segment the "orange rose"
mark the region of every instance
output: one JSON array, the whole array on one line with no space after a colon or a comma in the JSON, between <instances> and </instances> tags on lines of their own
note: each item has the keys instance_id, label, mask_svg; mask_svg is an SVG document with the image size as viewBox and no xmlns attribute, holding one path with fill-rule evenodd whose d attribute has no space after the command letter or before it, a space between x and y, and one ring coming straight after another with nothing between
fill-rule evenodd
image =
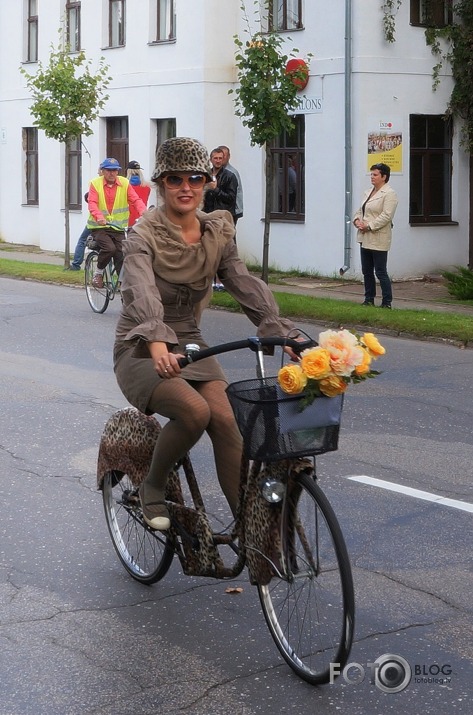
<instances>
[{"instance_id":1,"label":"orange rose","mask_svg":"<svg viewBox=\"0 0 473 715\"><path fill-rule=\"evenodd\" d=\"M303 371L309 378L318 380L326 377L331 373L330 354L326 349L318 347L305 350L301 353L301 360L300 364Z\"/></svg>"},{"instance_id":2,"label":"orange rose","mask_svg":"<svg viewBox=\"0 0 473 715\"><path fill-rule=\"evenodd\" d=\"M355 374L359 376L369 374L372 358L368 350L364 348L361 348L363 355L363 360L360 364L355 367Z\"/></svg>"},{"instance_id":3,"label":"orange rose","mask_svg":"<svg viewBox=\"0 0 473 715\"><path fill-rule=\"evenodd\" d=\"M347 382L343 378L336 375L332 375L324 379L319 382L319 389L325 396L332 397L336 396L345 392L347 387Z\"/></svg>"},{"instance_id":4,"label":"orange rose","mask_svg":"<svg viewBox=\"0 0 473 715\"><path fill-rule=\"evenodd\" d=\"M283 391L289 394L297 394L302 392L307 383L307 377L304 373L299 365L289 364L281 368L278 373L278 381Z\"/></svg>"},{"instance_id":5,"label":"orange rose","mask_svg":"<svg viewBox=\"0 0 473 715\"><path fill-rule=\"evenodd\" d=\"M362 344L369 352L372 357L376 359L378 357L385 354L385 348L381 345L376 337L373 333L364 333L360 340Z\"/></svg>"}]
</instances>

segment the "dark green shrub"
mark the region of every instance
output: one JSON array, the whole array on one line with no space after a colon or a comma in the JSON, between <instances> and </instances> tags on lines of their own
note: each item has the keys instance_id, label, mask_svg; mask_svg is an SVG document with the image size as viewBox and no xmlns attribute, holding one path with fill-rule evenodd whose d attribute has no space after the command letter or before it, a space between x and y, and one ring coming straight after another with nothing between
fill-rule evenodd
<instances>
[{"instance_id":1,"label":"dark green shrub","mask_svg":"<svg viewBox=\"0 0 473 715\"><path fill-rule=\"evenodd\" d=\"M456 266L456 272L444 271L442 274L447 281L447 287L450 294L460 300L468 300L473 299L473 271L466 267Z\"/></svg>"}]
</instances>

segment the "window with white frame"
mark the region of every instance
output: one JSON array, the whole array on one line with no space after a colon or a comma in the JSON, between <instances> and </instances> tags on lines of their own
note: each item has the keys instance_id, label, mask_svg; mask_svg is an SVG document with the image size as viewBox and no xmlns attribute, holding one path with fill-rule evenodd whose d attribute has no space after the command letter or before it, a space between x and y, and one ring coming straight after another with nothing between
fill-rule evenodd
<instances>
[{"instance_id":1,"label":"window with white frame","mask_svg":"<svg viewBox=\"0 0 473 715\"><path fill-rule=\"evenodd\" d=\"M272 158L273 176L271 206L271 219L280 219L294 221L303 221L305 212L305 180L304 176L305 160L305 115L295 115L294 120L294 128L290 131L283 131L279 137L275 140L269 148Z\"/></svg>"},{"instance_id":2,"label":"window with white frame","mask_svg":"<svg viewBox=\"0 0 473 715\"><path fill-rule=\"evenodd\" d=\"M452 0L410 0L410 21L412 25L435 27L444 27L452 22Z\"/></svg>"},{"instance_id":3,"label":"window with white frame","mask_svg":"<svg viewBox=\"0 0 473 715\"><path fill-rule=\"evenodd\" d=\"M74 209L80 209L82 205L82 165L81 160L82 156L81 149L81 138L80 137L70 141L67 148L67 159L69 167L69 179L68 190L69 194L68 198L69 202L69 208Z\"/></svg>"},{"instance_id":4,"label":"window with white frame","mask_svg":"<svg viewBox=\"0 0 473 715\"><path fill-rule=\"evenodd\" d=\"M109 0L109 47L119 47L125 45L125 13L126 5L125 0Z\"/></svg>"},{"instance_id":5,"label":"window with white frame","mask_svg":"<svg viewBox=\"0 0 473 715\"><path fill-rule=\"evenodd\" d=\"M263 27L265 31L279 31L300 29L303 27L302 12L302 0L261 0L260 6L261 8L261 14L263 21Z\"/></svg>"},{"instance_id":6,"label":"window with white frame","mask_svg":"<svg viewBox=\"0 0 473 715\"><path fill-rule=\"evenodd\" d=\"M174 40L176 37L176 25L175 4L175 0L157 0L157 6L156 10L157 14L156 41L158 42Z\"/></svg>"},{"instance_id":7,"label":"window with white frame","mask_svg":"<svg viewBox=\"0 0 473 715\"><path fill-rule=\"evenodd\" d=\"M36 62L38 59L38 0L27 0L27 27L26 34L27 32L26 47L26 61L31 62Z\"/></svg>"},{"instance_id":8,"label":"window with white frame","mask_svg":"<svg viewBox=\"0 0 473 715\"><path fill-rule=\"evenodd\" d=\"M24 161L25 200L25 203L29 205L39 205L38 175L38 128L31 127L22 129Z\"/></svg>"},{"instance_id":9,"label":"window with white frame","mask_svg":"<svg viewBox=\"0 0 473 715\"><path fill-rule=\"evenodd\" d=\"M426 224L452 221L451 210L452 148L452 123L450 119L446 121L443 115L410 115L410 178L409 216L411 224Z\"/></svg>"},{"instance_id":10,"label":"window with white frame","mask_svg":"<svg viewBox=\"0 0 473 715\"><path fill-rule=\"evenodd\" d=\"M81 28L80 22L81 6L81 2L77 1L68 1L65 6L66 16L66 39L70 52L79 52L81 48L81 36L80 32Z\"/></svg>"}]
</instances>

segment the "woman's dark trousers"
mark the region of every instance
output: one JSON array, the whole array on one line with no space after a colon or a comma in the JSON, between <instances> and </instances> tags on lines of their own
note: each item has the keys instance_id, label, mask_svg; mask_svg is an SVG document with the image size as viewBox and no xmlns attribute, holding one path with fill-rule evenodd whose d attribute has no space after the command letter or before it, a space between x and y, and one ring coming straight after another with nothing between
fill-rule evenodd
<instances>
[{"instance_id":1,"label":"woman's dark trousers","mask_svg":"<svg viewBox=\"0 0 473 715\"><path fill-rule=\"evenodd\" d=\"M368 249L361 247L361 266L364 279L365 299L365 303L374 303L376 292L376 285L375 274L379 281L382 294L382 305L391 305L392 301L392 289L390 280L387 271L387 260L388 252L384 251Z\"/></svg>"}]
</instances>

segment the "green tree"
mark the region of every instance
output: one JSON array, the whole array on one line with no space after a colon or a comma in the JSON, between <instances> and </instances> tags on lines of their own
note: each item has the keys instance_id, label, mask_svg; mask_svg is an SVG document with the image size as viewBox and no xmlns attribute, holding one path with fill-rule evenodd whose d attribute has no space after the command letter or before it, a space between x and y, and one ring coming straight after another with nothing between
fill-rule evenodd
<instances>
[{"instance_id":1,"label":"green tree","mask_svg":"<svg viewBox=\"0 0 473 715\"><path fill-rule=\"evenodd\" d=\"M268 146L285 130L290 131L294 125L290 112L296 109L298 102L298 88L293 80L305 79L306 71L301 69L289 74L285 71L289 56L283 53L283 38L276 33L259 31L252 34L244 2L241 7L244 14L250 39L244 42L237 36L233 36L236 47L235 57L239 86L234 90L228 91L235 94L236 115L242 118L242 124L249 128L251 144L265 147L265 195L262 278L267 284L268 280L269 258L270 215L273 175L272 156ZM292 49L292 56L299 51Z\"/></svg>"},{"instance_id":2,"label":"green tree","mask_svg":"<svg viewBox=\"0 0 473 715\"><path fill-rule=\"evenodd\" d=\"M108 98L104 93L111 79L108 75L108 67L101 57L94 73L91 69L91 61L86 59L84 52L72 55L66 45L61 41L56 49L52 44L48 66L38 63L37 72L32 76L21 66L20 71L26 79L26 85L33 99L30 109L31 114L34 118L34 125L43 130L47 137L65 144L65 192L65 268L70 266L70 238L69 215L70 198L69 185L69 150L71 141L79 139L83 135L88 136L93 133L91 123L96 119Z\"/></svg>"}]
</instances>

